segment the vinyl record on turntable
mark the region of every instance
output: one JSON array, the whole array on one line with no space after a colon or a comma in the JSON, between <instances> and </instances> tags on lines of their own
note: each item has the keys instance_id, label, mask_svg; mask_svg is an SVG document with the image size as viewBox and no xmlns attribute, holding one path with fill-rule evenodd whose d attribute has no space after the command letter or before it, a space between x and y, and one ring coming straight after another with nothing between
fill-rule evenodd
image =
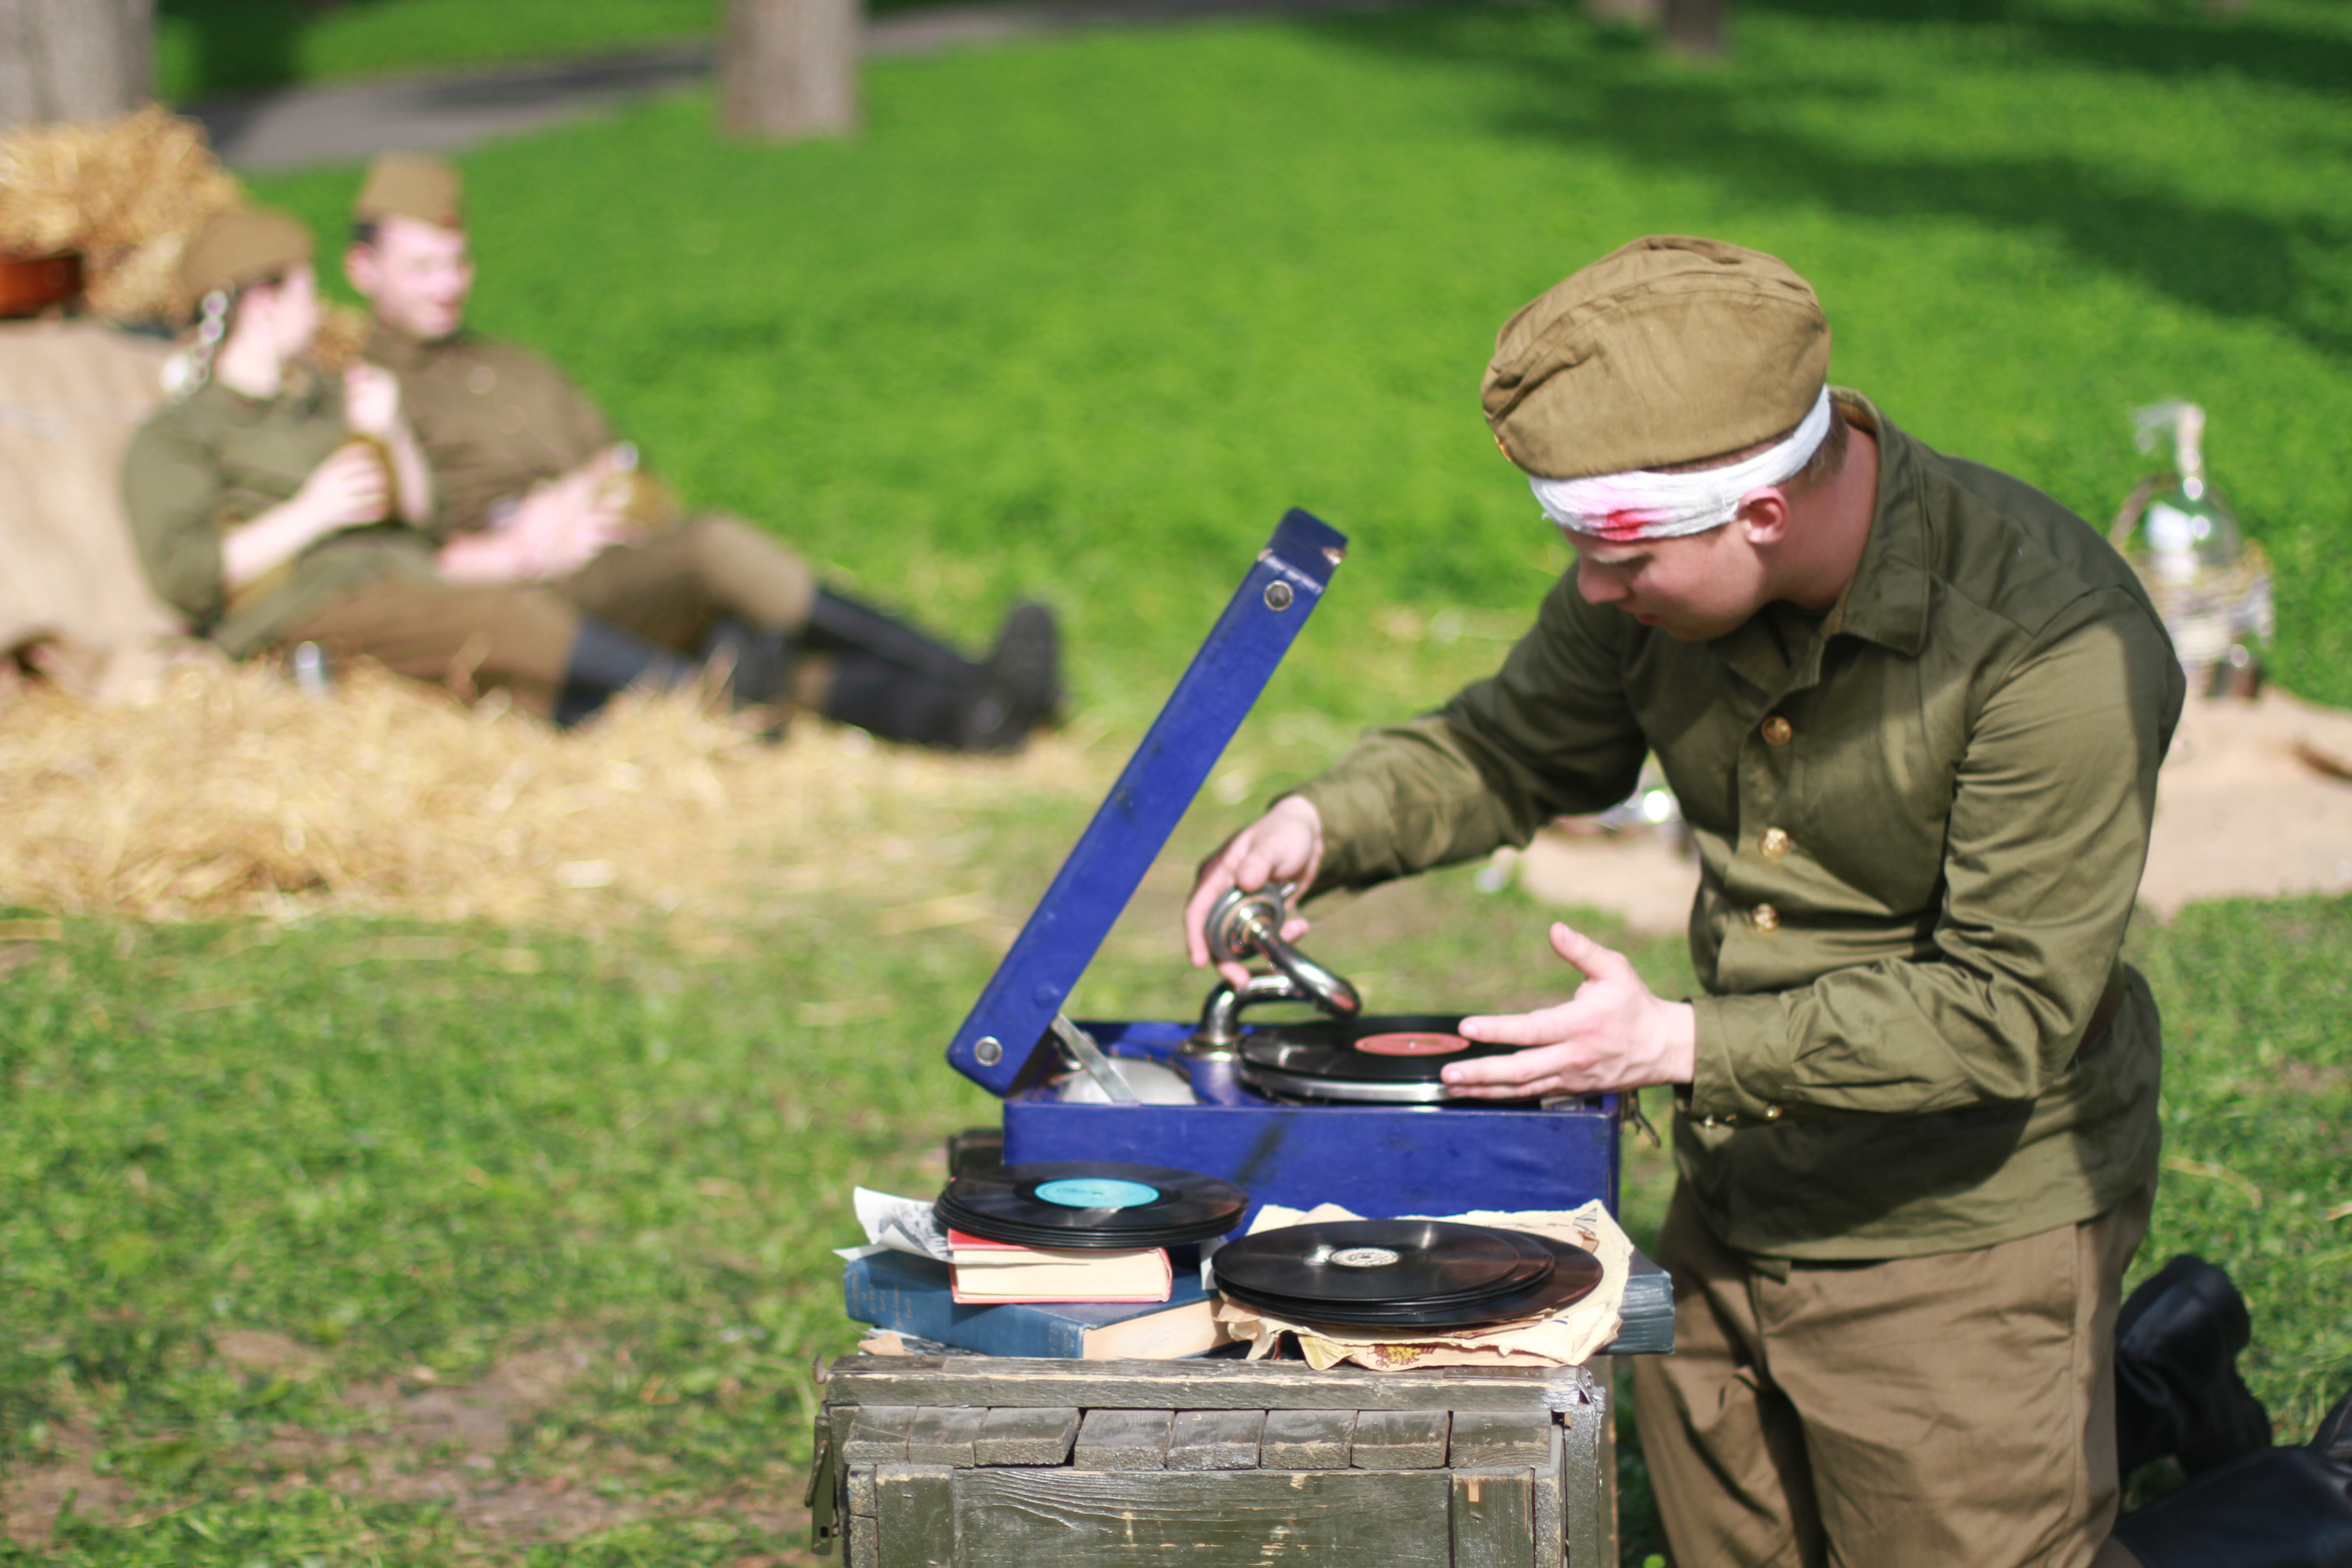
<instances>
[{"instance_id":1,"label":"vinyl record on turntable","mask_svg":"<svg viewBox=\"0 0 2352 1568\"><path fill-rule=\"evenodd\" d=\"M1143 1248L1195 1243L1223 1236L1239 1224L1250 1200L1240 1187L1210 1174L1174 1168L1109 1162L1082 1161L1016 1164L950 1181L935 1205L939 1218L950 1227L984 1238L1026 1247L1084 1249Z\"/></svg>"},{"instance_id":2,"label":"vinyl record on turntable","mask_svg":"<svg viewBox=\"0 0 2352 1568\"><path fill-rule=\"evenodd\" d=\"M1598 1260L1574 1246L1529 1233L1440 1221L1370 1220L1307 1224L1238 1238L1219 1250L1214 1265L1219 1289L1236 1301L1286 1319L1338 1325L1406 1330L1460 1328L1546 1315L1575 1302L1599 1285L1602 1273Z\"/></svg>"},{"instance_id":3,"label":"vinyl record on turntable","mask_svg":"<svg viewBox=\"0 0 2352 1568\"><path fill-rule=\"evenodd\" d=\"M1320 1019L1254 1026L1238 1047L1237 1074L1245 1084L1263 1092L1304 1100L1432 1104L1454 1098L1441 1079L1448 1062L1516 1053L1520 1047L1469 1040L1458 1033L1459 1016Z\"/></svg>"}]
</instances>

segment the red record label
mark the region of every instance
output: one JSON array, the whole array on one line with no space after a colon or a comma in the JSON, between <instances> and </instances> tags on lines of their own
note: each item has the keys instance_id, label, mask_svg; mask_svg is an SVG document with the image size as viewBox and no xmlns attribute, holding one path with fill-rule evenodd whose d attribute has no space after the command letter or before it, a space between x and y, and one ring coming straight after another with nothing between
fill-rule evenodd
<instances>
[{"instance_id":1,"label":"red record label","mask_svg":"<svg viewBox=\"0 0 2352 1568\"><path fill-rule=\"evenodd\" d=\"M1353 1042L1353 1049L1370 1054L1392 1057L1424 1057L1452 1054L1468 1049L1472 1042L1457 1035L1443 1033L1401 1032L1365 1037Z\"/></svg>"}]
</instances>

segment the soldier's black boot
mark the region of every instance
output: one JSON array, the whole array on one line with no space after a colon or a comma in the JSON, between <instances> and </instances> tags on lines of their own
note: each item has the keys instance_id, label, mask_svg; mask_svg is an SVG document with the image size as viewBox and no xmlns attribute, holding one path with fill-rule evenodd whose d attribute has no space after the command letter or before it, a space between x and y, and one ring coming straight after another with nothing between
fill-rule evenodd
<instances>
[{"instance_id":1,"label":"soldier's black boot","mask_svg":"<svg viewBox=\"0 0 2352 1568\"><path fill-rule=\"evenodd\" d=\"M2352 1391L2348 1391L2321 1419L2310 1447L2333 1460L2352 1467Z\"/></svg>"},{"instance_id":2,"label":"soldier's black boot","mask_svg":"<svg viewBox=\"0 0 2352 1568\"><path fill-rule=\"evenodd\" d=\"M2270 1417L2240 1378L2234 1360L2251 1341L2251 1321L2243 1298L2222 1270L2192 1255L2178 1255L2130 1295L2117 1319L2115 1357L2119 1467L2126 1478L2145 1462L2176 1454L2184 1471L2194 1477L2270 1446Z\"/></svg>"},{"instance_id":3,"label":"soldier's black boot","mask_svg":"<svg viewBox=\"0 0 2352 1568\"><path fill-rule=\"evenodd\" d=\"M772 707L782 704L791 697L791 680L798 652L795 640L784 630L759 628L729 617L715 624L700 648L702 664L706 670L723 671L738 707Z\"/></svg>"},{"instance_id":4,"label":"soldier's black boot","mask_svg":"<svg viewBox=\"0 0 2352 1568\"><path fill-rule=\"evenodd\" d=\"M1003 752L1020 750L1033 728L1051 718L1060 700L1057 628L1051 613L1039 605L1022 605L1010 615L990 656L979 664L884 616L823 591L803 641L806 649L834 651L835 674L821 710L827 718L863 728L881 738L960 752Z\"/></svg>"},{"instance_id":5,"label":"soldier's black boot","mask_svg":"<svg viewBox=\"0 0 2352 1568\"><path fill-rule=\"evenodd\" d=\"M663 690L691 681L699 674L698 667L673 653L601 620L583 616L567 660L563 681L551 717L557 727L569 729L593 716L614 695L634 687Z\"/></svg>"},{"instance_id":6,"label":"soldier's black boot","mask_svg":"<svg viewBox=\"0 0 2352 1568\"><path fill-rule=\"evenodd\" d=\"M2263 1450L2206 1473L2181 1490L2119 1520L2113 1533L2147 1568L2352 1568L2352 1394L2348 1394L2324 1416L2310 1445Z\"/></svg>"}]
</instances>

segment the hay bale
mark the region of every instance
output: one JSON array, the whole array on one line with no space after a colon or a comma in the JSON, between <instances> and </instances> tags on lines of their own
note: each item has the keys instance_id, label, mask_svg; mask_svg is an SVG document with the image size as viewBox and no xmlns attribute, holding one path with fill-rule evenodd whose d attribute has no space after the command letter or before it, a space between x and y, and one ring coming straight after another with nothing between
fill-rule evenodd
<instances>
[{"instance_id":1,"label":"hay bale","mask_svg":"<svg viewBox=\"0 0 2352 1568\"><path fill-rule=\"evenodd\" d=\"M178 266L184 244L211 215L241 200L241 186L215 160L201 125L152 104L131 115L101 124L42 124L16 128L0 136L0 247L29 256L78 250L84 253L89 309L122 323L176 319L185 311L178 286Z\"/></svg>"},{"instance_id":2,"label":"hay bale","mask_svg":"<svg viewBox=\"0 0 2352 1568\"><path fill-rule=\"evenodd\" d=\"M330 910L575 929L661 919L680 935L776 915L775 898L894 904L937 892L922 864L940 837L1012 791L1063 795L1101 787L1066 743L1049 740L1016 760L956 758L876 745L860 733L804 721L778 746L685 693L623 700L588 728L562 734L491 701L468 709L438 690L358 665L328 698L308 698L268 668L206 664L175 669L132 702L97 708L38 686L0 712L0 791L13 806L0 820L0 898L48 910L171 921L249 913L287 918ZM957 923L1000 918L982 909Z\"/></svg>"}]
</instances>

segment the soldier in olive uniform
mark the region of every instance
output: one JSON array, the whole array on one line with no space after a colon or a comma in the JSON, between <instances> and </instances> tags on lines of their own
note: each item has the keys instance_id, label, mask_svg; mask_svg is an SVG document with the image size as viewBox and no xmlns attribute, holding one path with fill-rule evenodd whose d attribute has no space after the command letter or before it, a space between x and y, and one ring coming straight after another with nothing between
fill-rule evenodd
<instances>
[{"instance_id":1,"label":"soldier in olive uniform","mask_svg":"<svg viewBox=\"0 0 2352 1568\"><path fill-rule=\"evenodd\" d=\"M1482 392L1490 429L1579 557L1499 671L1413 723L1371 733L1328 773L1282 800L1206 862L1185 925L1195 963L1208 962L1199 923L1217 893L1274 880L1357 887L1526 842L1546 821L1622 800L1654 752L1690 822L1701 865L1690 946L1705 994L1681 1001L1652 994L1624 957L1559 924L1550 944L1582 978L1570 1000L1528 1015L1465 1019L1464 1037L1527 1048L1446 1066L1457 1095L1521 1098L1675 1086L1678 1184L1659 1249L1675 1284L1677 1352L1636 1362L1638 1423L1675 1560L1691 1564L2084 1565L2100 1549L2118 1503L2111 1344L2121 1278L2148 1218L2158 1153L2158 1016L2145 983L2119 961L2184 681L2161 625L2134 574L2092 528L2022 482L1927 448L1858 395L1827 385L1830 331L1811 288L1772 257L1703 239L1640 240L1559 283L1505 323Z\"/></svg>"},{"instance_id":2,"label":"soldier in olive uniform","mask_svg":"<svg viewBox=\"0 0 2352 1568\"><path fill-rule=\"evenodd\" d=\"M580 389L538 354L462 329L473 277L456 171L440 160L393 152L375 160L357 197L346 273L376 318L367 357L396 374L440 492L441 571L455 581L540 583L591 614L678 653L723 653L738 664L738 689L770 691L887 738L971 752L1015 750L1059 703L1056 626L1041 605L1016 608L986 661L971 662L943 643L820 585L804 563L758 529L728 516L686 517Z\"/></svg>"},{"instance_id":3,"label":"soldier in olive uniform","mask_svg":"<svg viewBox=\"0 0 2352 1568\"><path fill-rule=\"evenodd\" d=\"M373 365L326 377L304 358L321 319L309 229L275 209L236 209L211 219L184 251L180 284L197 325L182 393L137 433L125 456L125 508L143 564L159 595L234 658L311 641L336 657L368 656L409 677L446 684L465 696L500 687L529 710L584 715L633 679L667 686L693 677L695 667L610 627L597 627L556 596L521 584L447 583L436 570L428 467L403 415L397 380ZM572 654L585 638L635 653L621 679L585 679Z\"/></svg>"}]
</instances>

